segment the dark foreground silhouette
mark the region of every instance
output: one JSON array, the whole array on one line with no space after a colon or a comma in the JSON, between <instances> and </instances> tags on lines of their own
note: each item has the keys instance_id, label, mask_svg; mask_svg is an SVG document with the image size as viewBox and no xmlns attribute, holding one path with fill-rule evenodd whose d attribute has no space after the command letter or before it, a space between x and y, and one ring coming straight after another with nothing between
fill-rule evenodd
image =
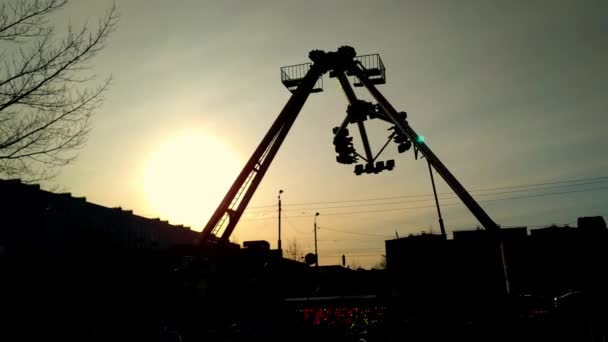
<instances>
[{"instance_id":1,"label":"dark foreground silhouette","mask_svg":"<svg viewBox=\"0 0 608 342\"><path fill-rule=\"evenodd\" d=\"M126 211L98 206L68 195L55 194L16 182L0 181L0 250L2 317L0 325L0 340L5 341L322 341L557 341L603 341L606 337L607 309L606 282L608 234L603 219L581 220L577 228L555 227L530 231L523 229L506 229L501 232L507 264L510 293L506 294L502 268L484 231L456 232L452 241L440 236L424 235L386 241L387 270L351 270L338 266L314 267L281 258L280 253L256 243L247 248L232 245L216 248L179 244L195 232L154 220L142 218Z\"/></svg>"}]
</instances>

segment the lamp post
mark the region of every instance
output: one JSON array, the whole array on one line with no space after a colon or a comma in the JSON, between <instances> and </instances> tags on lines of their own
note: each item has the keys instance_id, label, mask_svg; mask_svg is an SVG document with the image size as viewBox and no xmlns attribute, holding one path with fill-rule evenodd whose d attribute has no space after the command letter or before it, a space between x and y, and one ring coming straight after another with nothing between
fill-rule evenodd
<instances>
[{"instance_id":1,"label":"lamp post","mask_svg":"<svg viewBox=\"0 0 608 342\"><path fill-rule=\"evenodd\" d=\"M278 197L278 249L282 256L281 232L281 195L283 192L283 190L279 190Z\"/></svg>"},{"instance_id":2,"label":"lamp post","mask_svg":"<svg viewBox=\"0 0 608 342\"><path fill-rule=\"evenodd\" d=\"M314 240L315 252L316 266L317 270L319 266L318 254L317 245L317 224L316 220L319 215L318 211L315 215L314 220Z\"/></svg>"}]
</instances>

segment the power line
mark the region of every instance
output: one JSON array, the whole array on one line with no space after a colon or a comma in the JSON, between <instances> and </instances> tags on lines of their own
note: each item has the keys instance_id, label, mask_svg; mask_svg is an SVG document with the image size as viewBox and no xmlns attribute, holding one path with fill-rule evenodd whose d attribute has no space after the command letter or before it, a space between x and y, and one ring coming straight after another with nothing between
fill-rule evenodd
<instances>
[{"instance_id":1,"label":"power line","mask_svg":"<svg viewBox=\"0 0 608 342\"><path fill-rule=\"evenodd\" d=\"M386 238L392 238L392 235L384 235L358 232L339 230L331 228L323 228L324 230L328 230L338 232L355 235L372 236ZM384 248L376 247L358 247L356 248L336 248L333 250L342 251L365 250L380 250L384 251ZM368 239L325 239L317 241L321 242L334 242L351 241L355 241L372 242ZM546 227L550 225L545 224L543 225L524 225L529 229ZM507 228L521 227L521 225L516 226L500 226L503 228L509 229ZM561 224L562 226L571 225L575 224L577 222L568 222L570 223Z\"/></svg>"},{"instance_id":2,"label":"power line","mask_svg":"<svg viewBox=\"0 0 608 342\"><path fill-rule=\"evenodd\" d=\"M604 176L602 177L584 178L569 180L549 182L537 183L490 188L483 188L470 190L469 192L477 192L501 190L539 186L582 182L602 180L604 181L581 184L574 184L543 188L546 189L568 186L575 186L608 182L608 176ZM361 199L343 200L330 201L308 202L289 204L285 204L282 206L302 206L320 204L331 204L344 203L357 202L374 201L407 198L429 197L433 194L420 194L418 195L407 195L387 197L382 197ZM247 208L249 209L273 208L277 205L267 205L263 206L256 206ZM451 192L440 193L437 195L453 195L452 191ZM532 190L519 190L522 191L534 191ZM540 191L544 189L536 189Z\"/></svg>"},{"instance_id":3,"label":"power line","mask_svg":"<svg viewBox=\"0 0 608 342\"><path fill-rule=\"evenodd\" d=\"M530 195L517 197L502 198L496 199L491 199L480 201L481 202L491 202L496 201L509 200L525 198L544 197L544 196L557 195L565 194L578 193L592 191L604 190L608 189L608 187L600 187L598 188L583 189L567 191L551 193L543 194Z\"/></svg>"},{"instance_id":4,"label":"power line","mask_svg":"<svg viewBox=\"0 0 608 342\"><path fill-rule=\"evenodd\" d=\"M367 236L380 237L386 238L389 237L389 238L393 236L391 235L376 234L370 233L366 233L347 231L330 228L328 228L324 226L322 229L331 231L336 232L348 234L357 235Z\"/></svg>"},{"instance_id":5,"label":"power line","mask_svg":"<svg viewBox=\"0 0 608 342\"><path fill-rule=\"evenodd\" d=\"M536 186L559 184L569 183L582 182L597 180L604 179L604 180L608 179L608 176L601 176L603 177L584 178L571 180L559 181L539 183L534 183L523 185L518 185L502 187L492 188L481 189L473 190L474 191L481 191L500 190L505 189L516 188Z\"/></svg>"},{"instance_id":6,"label":"power line","mask_svg":"<svg viewBox=\"0 0 608 342\"><path fill-rule=\"evenodd\" d=\"M382 253L361 252L360 252L350 252L345 254L360 256L370 256L368 257L377 256L382 256ZM344 254L346 253L337 252L339 253L318 253L327 256L339 256Z\"/></svg>"},{"instance_id":7,"label":"power line","mask_svg":"<svg viewBox=\"0 0 608 342\"><path fill-rule=\"evenodd\" d=\"M385 251L385 249L383 248L367 248L363 247L361 248L345 248L327 249L319 250L320 253L343 252L362 252L381 251Z\"/></svg>"},{"instance_id":8,"label":"power line","mask_svg":"<svg viewBox=\"0 0 608 342\"><path fill-rule=\"evenodd\" d=\"M288 227L292 230L297 234L308 234L312 232L305 232L301 231L293 226L290 220L286 217L282 216L282 218L285 218L287 223L288 223Z\"/></svg>"},{"instance_id":9,"label":"power line","mask_svg":"<svg viewBox=\"0 0 608 342\"><path fill-rule=\"evenodd\" d=\"M498 201L520 199L528 198L541 197L553 195L558 195L591 191L602 190L608 189L608 187L603 187L599 188L587 189L560 192L543 194L532 195L513 197L494 199L482 200L477 202L481 203ZM410 207L400 208L386 209L363 211L343 213L325 213L324 216L347 215L363 213L382 212L395 211L415 209L430 208L435 208L432 204L431 206ZM448 206L461 205L463 204L458 202L456 203L451 203L443 204L443 206ZM294 217L299 217L297 216L291 216Z\"/></svg>"},{"instance_id":10,"label":"power line","mask_svg":"<svg viewBox=\"0 0 608 342\"><path fill-rule=\"evenodd\" d=\"M560 185L556 186L551 186L542 188L524 189L517 190L503 191L491 193L484 193L478 194L475 196L488 196L504 194L511 193L526 192L535 191L541 191L558 188L577 186L582 186L587 185L608 183L608 180L602 180L604 181L589 182L585 183L573 184ZM426 202L433 201L433 197L428 199L422 199L375 203L357 204L341 206L317 207L314 208L321 209L338 209L343 208L364 207L386 205L390 205L407 203L422 202ZM450 193L451 196L447 197L441 197L442 200L458 199L458 197ZM297 209L283 210L286 212L300 211L308 208L303 208ZM259 211L254 213L250 213L251 215L260 214L266 213L271 211Z\"/></svg>"},{"instance_id":11,"label":"power line","mask_svg":"<svg viewBox=\"0 0 608 342\"><path fill-rule=\"evenodd\" d=\"M598 188L584 189L538 194L492 199L482 200L478 202L489 202L540 197L585 192L591 191L604 190L608 189L608 187L600 187ZM430 206L424 206L400 208L361 211L342 213L324 213L324 216L348 215L368 213L393 211L397 211L415 209L435 208L432 205ZM355 235L388 238L392 237L392 235L388 235L368 233L348 231L325 227L322 229L341 233ZM300 215L296 216L284 216L289 227L291 229L297 233L302 234L309 232L303 232L295 228L289 218L302 218L309 217L306 215ZM452 206L462 204L458 202L456 203L449 203L443 205L445 206ZM253 221L257 219L249 219ZM594 183L600 183L599 181ZM264 218L265 220L270 218Z\"/></svg>"},{"instance_id":12,"label":"power line","mask_svg":"<svg viewBox=\"0 0 608 342\"><path fill-rule=\"evenodd\" d=\"M608 189L608 187L600 187L598 188L584 189L540 194L521 196L493 199L481 200L477 202L481 203L499 201L520 199L540 197L556 195L561 195L575 193L604 190ZM408 207L396 208L382 209L370 210L366 210L346 212L332 213L324 213L324 216L332 216L351 215L367 213L389 212L394 211L399 211L417 209L423 209L434 208L434 205L430 205L426 206ZM291 216L284 216L291 218L299 218L310 217L306 215L295 215ZM458 202L456 203L450 203L442 204L442 206L450 206L461 205L463 204ZM252 218L246 221L260 220L259 219Z\"/></svg>"},{"instance_id":13,"label":"power line","mask_svg":"<svg viewBox=\"0 0 608 342\"><path fill-rule=\"evenodd\" d=\"M342 238L338 239L318 239L318 242L330 242L337 243L344 242L359 241L366 242L370 242L370 240L368 239L347 238L346 238Z\"/></svg>"}]
</instances>

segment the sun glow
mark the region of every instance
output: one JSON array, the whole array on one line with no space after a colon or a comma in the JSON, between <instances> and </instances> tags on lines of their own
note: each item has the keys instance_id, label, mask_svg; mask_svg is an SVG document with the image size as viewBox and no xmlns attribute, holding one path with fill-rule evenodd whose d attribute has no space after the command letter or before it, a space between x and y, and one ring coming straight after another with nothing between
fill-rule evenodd
<instances>
[{"instance_id":1,"label":"sun glow","mask_svg":"<svg viewBox=\"0 0 608 342\"><path fill-rule=\"evenodd\" d=\"M183 224L198 230L202 228L224 196L240 170L242 163L230 147L219 139L200 130L190 130L179 133L165 142L147 158L143 171L142 180L142 185L149 208L158 216L175 224Z\"/></svg>"}]
</instances>

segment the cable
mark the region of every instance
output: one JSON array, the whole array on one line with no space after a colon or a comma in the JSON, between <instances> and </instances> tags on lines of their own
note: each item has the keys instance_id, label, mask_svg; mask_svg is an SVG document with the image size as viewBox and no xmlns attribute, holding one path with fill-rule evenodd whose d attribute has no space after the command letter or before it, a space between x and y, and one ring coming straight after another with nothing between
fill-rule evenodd
<instances>
[{"instance_id":1,"label":"cable","mask_svg":"<svg viewBox=\"0 0 608 342\"><path fill-rule=\"evenodd\" d=\"M586 185L608 183L608 179L603 181L582 183L580 184L569 184L565 185L553 186L542 188L528 189L505 191L492 193L478 194L475 196L487 196L511 193L547 190L557 188L576 186L581 186ZM420 202L426 202L433 201L433 197L429 199L409 200L402 201L386 202L377 203L361 204L357 204L341 206L315 207L315 209L338 209L342 208L363 207L386 205L390 205L407 203ZM440 198L443 200L457 199L458 197L452 194L452 196ZM260 212L250 213L251 215L260 214L264 214L271 211L258 211ZM285 212L299 211L306 208L300 209L283 210Z\"/></svg>"},{"instance_id":2,"label":"cable","mask_svg":"<svg viewBox=\"0 0 608 342\"><path fill-rule=\"evenodd\" d=\"M346 242L357 241L366 242L370 242L370 240L368 239L347 238L341 238L339 239L319 239L316 241L321 242L330 242L337 243Z\"/></svg>"},{"instance_id":3,"label":"cable","mask_svg":"<svg viewBox=\"0 0 608 342\"><path fill-rule=\"evenodd\" d=\"M599 180L603 179L604 181L589 183L590 184L608 182L608 176L602 176L604 177L583 178L571 180L537 183L490 188L484 188L471 190L468 192L478 192L498 190L520 188L549 185L582 182ZM283 204L283 206L298 206L320 204L328 204L345 203L356 202L373 201L406 198L428 197L434 195L430 194L421 194L419 195L408 195L388 197L369 198L365 199L344 200L330 201L308 202L289 204ZM247 209L272 208L276 207L276 204L274 205L256 206L250 207ZM454 193L448 192L440 193L437 195L451 195ZM586 184L574 184L566 186L573 186L584 185ZM554 188L556 187L548 187L545 189Z\"/></svg>"},{"instance_id":4,"label":"cable","mask_svg":"<svg viewBox=\"0 0 608 342\"><path fill-rule=\"evenodd\" d=\"M341 230L330 228L323 226L323 228L322 229L331 231L336 232L348 234L357 235L367 236L380 237L386 238L389 237L389 238L393 236L391 235L387 235L368 233L364 233L348 231Z\"/></svg>"},{"instance_id":5,"label":"cable","mask_svg":"<svg viewBox=\"0 0 608 342\"><path fill-rule=\"evenodd\" d=\"M512 197L495 199L491 199L480 201L481 202L492 202L496 201L509 200L527 198L543 197L545 196L556 195L567 194L584 192L593 191L604 190L608 189L608 187L601 187L597 188L585 189L559 192L543 194L529 195L528 196Z\"/></svg>"},{"instance_id":6,"label":"cable","mask_svg":"<svg viewBox=\"0 0 608 342\"><path fill-rule=\"evenodd\" d=\"M368 253L383 252L386 250L383 248L355 248L353 249L343 249L323 250L319 250L319 253L327 254L334 253Z\"/></svg>"},{"instance_id":7,"label":"cable","mask_svg":"<svg viewBox=\"0 0 608 342\"><path fill-rule=\"evenodd\" d=\"M481 203L508 200L531 198L565 194L585 192L592 191L604 190L608 189L608 187L599 187L601 188L596 188L577 190L550 193L511 197L495 199L481 200L477 202ZM382 209L372 210L368 210L356 211L337 213L324 213L324 216L332 216L351 215L367 213L387 212L394 211L410 210L415 209L420 209L435 208L434 204L427 206L408 207L398 208ZM462 203L449 203L445 204L442 204L442 206L446 206L463 205ZM282 217L297 218L303 218L308 216L295 215L293 216L284 216ZM260 219L248 219L248 221L258 220Z\"/></svg>"},{"instance_id":8,"label":"cable","mask_svg":"<svg viewBox=\"0 0 608 342\"><path fill-rule=\"evenodd\" d=\"M286 219L284 220L288 223L288 227L293 230L296 234L308 234L313 232L304 232L297 229L293 226L291 222L288 218L288 217L283 216L281 217Z\"/></svg>"},{"instance_id":9,"label":"cable","mask_svg":"<svg viewBox=\"0 0 608 342\"><path fill-rule=\"evenodd\" d=\"M560 195L608 189L608 187L599 187L601 188L596 188L566 191L532 195L511 197L495 199L491 199L480 201L478 202L489 202L518 199L541 197L555 195ZM387 209L363 211L344 213L324 213L324 216L349 215L376 212L396 211L413 209L434 208L434 206L425 206L401 208ZM388 238L392 237L392 235L388 235L356 232L340 230L332 228L328 228L324 226L322 229L346 234L377 237ZM303 218L309 216L283 216L288 224L289 228L293 229L296 233L303 234L305 233L294 228L289 218ZM460 203L448 203L443 206L452 206L462 204ZM253 221L257 219L249 219ZM262 220L268 219L266 217Z\"/></svg>"},{"instance_id":10,"label":"cable","mask_svg":"<svg viewBox=\"0 0 608 342\"><path fill-rule=\"evenodd\" d=\"M359 252L339 253L323 253L319 252L320 255L327 256L339 256L345 254L349 255L353 255L353 254L359 257L362 256L367 256L371 257L373 256L378 257L376 256L381 256L384 254L378 253L363 252Z\"/></svg>"}]
</instances>

